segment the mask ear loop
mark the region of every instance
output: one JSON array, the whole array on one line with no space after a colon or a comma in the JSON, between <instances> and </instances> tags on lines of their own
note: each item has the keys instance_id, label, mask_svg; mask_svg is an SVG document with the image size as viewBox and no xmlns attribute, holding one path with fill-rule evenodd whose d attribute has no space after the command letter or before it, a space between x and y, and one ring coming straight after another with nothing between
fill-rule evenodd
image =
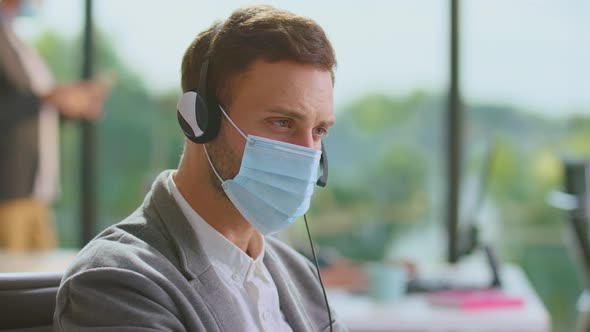
<instances>
[{"instance_id":1,"label":"mask ear loop","mask_svg":"<svg viewBox=\"0 0 590 332\"><path fill-rule=\"evenodd\" d=\"M244 139L248 140L247 136L243 133L231 119L227 114L221 105L219 105L219 107L223 114L230 123L244 138ZM211 160L206 147L206 144L203 145L206 157L211 167L211 168L221 183L224 183L224 181L220 176L216 170Z\"/></svg>"},{"instance_id":2,"label":"mask ear loop","mask_svg":"<svg viewBox=\"0 0 590 332\"><path fill-rule=\"evenodd\" d=\"M247 140L249 139L247 137L238 127L227 114L221 105L219 107L223 114L233 127Z\"/></svg>"},{"instance_id":3,"label":"mask ear loop","mask_svg":"<svg viewBox=\"0 0 590 332\"><path fill-rule=\"evenodd\" d=\"M220 181L222 183L224 183L224 181L220 176L216 170L210 158L207 150L206 145L203 145L205 154L207 159L209 163L211 168L217 177Z\"/></svg>"}]
</instances>

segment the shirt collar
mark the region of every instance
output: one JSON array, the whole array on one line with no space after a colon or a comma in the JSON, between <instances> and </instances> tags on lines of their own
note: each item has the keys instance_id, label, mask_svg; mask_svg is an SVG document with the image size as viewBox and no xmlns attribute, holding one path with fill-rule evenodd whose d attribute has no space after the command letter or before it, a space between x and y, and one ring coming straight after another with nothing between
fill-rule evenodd
<instances>
[{"instance_id":1,"label":"shirt collar","mask_svg":"<svg viewBox=\"0 0 590 332\"><path fill-rule=\"evenodd\" d=\"M261 236L261 250L259 256L254 259L249 256L210 225L189 205L178 189L172 176L176 173L171 171L168 180L171 193L173 197L181 209L186 218L189 222L211 263L223 274L227 276L231 276L236 282L243 283L245 280L250 268L258 270L262 268L265 249L265 244L264 237Z\"/></svg>"}]
</instances>

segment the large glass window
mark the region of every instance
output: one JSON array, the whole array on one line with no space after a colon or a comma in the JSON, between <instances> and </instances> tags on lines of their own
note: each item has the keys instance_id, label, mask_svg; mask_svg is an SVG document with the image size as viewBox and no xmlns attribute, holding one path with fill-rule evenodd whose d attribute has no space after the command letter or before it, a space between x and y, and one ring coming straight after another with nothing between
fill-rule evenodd
<instances>
[{"instance_id":1,"label":"large glass window","mask_svg":"<svg viewBox=\"0 0 590 332\"><path fill-rule=\"evenodd\" d=\"M565 236L569 226L568 215L549 204L551 191L563 189L562 162L564 158L590 158L590 66L588 62L590 55L590 5L584 1L493 1L463 1L462 39L463 94L467 98L466 159L466 179L478 178L477 171L487 153L487 148L492 147L486 205L482 205L479 216L485 233L491 234L501 250L505 259L518 262L526 271L536 289L551 313L555 331L572 330L575 319L575 304L580 288L570 255L564 243L572 241Z\"/></svg>"},{"instance_id":2,"label":"large glass window","mask_svg":"<svg viewBox=\"0 0 590 332\"><path fill-rule=\"evenodd\" d=\"M277 1L270 4L313 18L324 27L336 50L338 62L336 74L335 99L337 124L326 140L330 162L330 186L317 192L310 215L314 235L324 247L330 246L351 259L367 260L406 254L428 256L434 253L443 258L444 237L440 230L442 224L443 162L441 153L442 121L447 75L447 13L445 3L431 1L377 2L345 6L328 2L299 1L295 3ZM122 219L139 204L151 181L159 170L176 167L184 143L174 115L176 99L179 95L179 68L183 53L196 34L217 20L226 17L239 3L199 3L172 1L149 7L142 1L95 1L95 20L97 33L97 74L108 73L117 79L104 118L98 126L99 143L98 168L99 229ZM69 22L60 13L74 11L83 13L77 0L46 3L42 32L35 37L61 79L74 79L78 73L70 65L78 60L80 21ZM57 207L63 245L75 245L78 220L78 135L74 124L65 124L63 128L64 160L64 193ZM410 241L401 240L409 230L438 227L431 235L437 240L429 250L408 250ZM291 242L302 243L305 239L301 222L288 231Z\"/></svg>"}]
</instances>

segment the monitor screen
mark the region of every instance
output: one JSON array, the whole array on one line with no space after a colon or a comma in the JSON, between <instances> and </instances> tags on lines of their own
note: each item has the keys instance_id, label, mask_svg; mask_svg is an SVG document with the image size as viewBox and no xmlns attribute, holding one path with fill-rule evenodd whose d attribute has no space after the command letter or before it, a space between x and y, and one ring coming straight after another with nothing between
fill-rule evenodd
<instances>
[{"instance_id":1,"label":"monitor screen","mask_svg":"<svg viewBox=\"0 0 590 332\"><path fill-rule=\"evenodd\" d=\"M588 194L590 191L590 161L586 160L567 160L564 162L565 168L565 190L567 193L575 196L577 200L577 207L572 212L572 217L584 219L590 219L590 195Z\"/></svg>"},{"instance_id":2,"label":"monitor screen","mask_svg":"<svg viewBox=\"0 0 590 332\"><path fill-rule=\"evenodd\" d=\"M575 197L575 203L569 211L569 222L573 231L574 241L570 242L573 246L575 253L575 257L578 262L578 267L581 273L586 288L590 288L590 243L588 235L589 214L590 208L589 202L590 198L590 161L570 160L564 160L564 188L567 193Z\"/></svg>"}]
</instances>

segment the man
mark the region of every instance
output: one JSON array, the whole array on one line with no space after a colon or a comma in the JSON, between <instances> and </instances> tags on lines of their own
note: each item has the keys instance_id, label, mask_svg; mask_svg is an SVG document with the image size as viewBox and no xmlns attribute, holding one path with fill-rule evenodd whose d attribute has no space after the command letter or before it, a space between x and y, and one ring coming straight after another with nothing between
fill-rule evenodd
<instances>
[{"instance_id":1,"label":"man","mask_svg":"<svg viewBox=\"0 0 590 332\"><path fill-rule=\"evenodd\" d=\"M35 51L18 38L11 27L17 16L32 15L36 7L31 1L17 0L0 0L0 249L18 251L44 250L53 248L57 245L51 210L51 204L58 191L58 112L70 118L93 119L99 117L108 87L97 81L87 81L64 85L56 85L53 81L50 71Z\"/></svg>"},{"instance_id":2,"label":"man","mask_svg":"<svg viewBox=\"0 0 590 332\"><path fill-rule=\"evenodd\" d=\"M178 119L188 139L177 171L165 171L156 180L142 206L127 219L103 232L82 250L65 275L58 294L54 323L55 331L69 331L90 328L133 331L341 331L344 327L328 311L316 273L309 261L284 244L268 235L278 232L307 210L312 192L319 174L322 139L333 122L333 71L336 62L332 47L322 29L312 20L267 6L252 6L238 9L224 22L214 25L199 35L186 51L182 65L182 86L184 93L178 104Z\"/></svg>"}]
</instances>

